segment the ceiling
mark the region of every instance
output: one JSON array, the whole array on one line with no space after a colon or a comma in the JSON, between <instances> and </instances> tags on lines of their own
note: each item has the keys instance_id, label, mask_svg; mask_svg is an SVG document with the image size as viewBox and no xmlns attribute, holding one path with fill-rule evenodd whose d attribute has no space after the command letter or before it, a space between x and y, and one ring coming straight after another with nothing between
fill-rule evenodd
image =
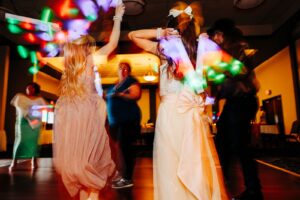
<instances>
[{"instance_id":1,"label":"ceiling","mask_svg":"<svg viewBox=\"0 0 300 200\"><path fill-rule=\"evenodd\" d=\"M93 59L98 68L99 73L101 74L102 84L111 84L117 82L118 78L118 65L120 61L124 61L129 62L132 68L132 74L137 78L140 83L145 84L156 84L158 81L158 68L160 61L158 57L152 54L146 53L142 53L138 54L119 54L108 60L106 56L97 56L93 57ZM62 73L63 67L63 61L64 63L63 57L56 57L52 58L43 58L42 61L52 68ZM151 75L156 78L152 81L146 81L143 77L149 72L151 72Z\"/></svg>"},{"instance_id":2,"label":"ceiling","mask_svg":"<svg viewBox=\"0 0 300 200\"><path fill-rule=\"evenodd\" d=\"M253 0L198 0L202 6L203 14L205 20L202 32L213 23L217 19L225 17L233 19L246 36L261 37L266 37L271 35L275 32L288 20L296 13L300 10L300 0L265 0L260 6L250 9L239 9L233 5L233 1L255 1ZM12 34L7 30L4 18L2 13L9 13L37 19L40 19L42 9L46 6L54 7L63 3L68 0L0 0L0 28L0 35L16 44L27 44L22 38L17 35ZM177 0L145 0L146 4L142 13L136 16L124 16L122 23L121 42L128 42L127 34L129 31L144 28L160 27L164 25L169 10L176 1ZM139 76L145 73L149 64L143 65L136 65L140 67L135 70L135 65L133 71L138 71ZM92 25L95 26L91 34L95 36L100 34L99 25L97 21ZM103 37L97 37L97 38L100 43ZM140 69L144 67L144 71ZM192 1L184 1L187 2L194 2Z\"/></svg>"},{"instance_id":3,"label":"ceiling","mask_svg":"<svg viewBox=\"0 0 300 200\"><path fill-rule=\"evenodd\" d=\"M296 0L265 0L262 4L257 7L249 9L239 9L233 5L234 0L198 0L202 6L203 14L205 21L204 27L208 27L216 20L220 18L225 17L233 19L236 23L243 31L245 35L267 35L271 34L281 26L288 19L300 9L300 1ZM124 32L137 29L163 26L169 10L177 0L145 0L146 4L143 13L137 16L125 16L123 20L123 30ZM67 0L2 0L0 3L0 11L33 18L40 19L42 9L46 6L54 7L65 2ZM254 1L255 0L236 0L244 2L249 1ZM185 2L194 2L186 0ZM110 0L102 0L106 2Z\"/></svg>"}]
</instances>

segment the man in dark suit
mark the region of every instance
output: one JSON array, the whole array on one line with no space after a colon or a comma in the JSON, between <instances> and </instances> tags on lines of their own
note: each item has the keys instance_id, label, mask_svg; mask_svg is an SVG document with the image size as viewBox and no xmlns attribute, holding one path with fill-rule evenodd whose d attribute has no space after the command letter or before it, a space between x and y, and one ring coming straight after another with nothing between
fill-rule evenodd
<instances>
[{"instance_id":1,"label":"man in dark suit","mask_svg":"<svg viewBox=\"0 0 300 200\"><path fill-rule=\"evenodd\" d=\"M235 154L238 158L241 164L245 186L245 191L233 199L240 200L262 200L263 198L260 181L258 177L257 165L253 157L251 148L249 146L251 139L250 130L251 122L255 117L258 107L258 102L256 94L258 90L258 83L255 77L251 56L247 56L244 50L248 48L248 43L244 40L242 32L237 28L232 20L228 19L221 19L216 21L213 25L207 32L211 39L217 43L221 48L235 58L242 62L244 65L239 75L233 75L230 73L225 73L226 77L223 83L219 85L217 99L225 99L225 103L221 114L217 123L218 132L216 138L216 144L221 163L222 165L225 178L228 182L228 170L229 168L231 155Z\"/></svg>"}]
</instances>

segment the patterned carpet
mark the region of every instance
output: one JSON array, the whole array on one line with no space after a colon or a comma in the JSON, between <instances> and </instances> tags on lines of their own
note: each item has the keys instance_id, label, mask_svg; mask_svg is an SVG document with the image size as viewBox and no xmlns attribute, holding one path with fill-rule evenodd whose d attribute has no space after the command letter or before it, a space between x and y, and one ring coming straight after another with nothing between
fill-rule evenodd
<instances>
[{"instance_id":1,"label":"patterned carpet","mask_svg":"<svg viewBox=\"0 0 300 200\"><path fill-rule=\"evenodd\" d=\"M265 162L278 167L295 173L299 175L300 177L300 157L264 157L266 158L262 158L258 159L261 160Z\"/></svg>"},{"instance_id":2,"label":"patterned carpet","mask_svg":"<svg viewBox=\"0 0 300 200\"><path fill-rule=\"evenodd\" d=\"M295 173L299 175L300 177L300 144L295 144L291 143L293 144L288 144L286 145L282 148L272 149L268 149L260 150L259 156L257 156L257 159L267 163L284 169Z\"/></svg>"}]
</instances>

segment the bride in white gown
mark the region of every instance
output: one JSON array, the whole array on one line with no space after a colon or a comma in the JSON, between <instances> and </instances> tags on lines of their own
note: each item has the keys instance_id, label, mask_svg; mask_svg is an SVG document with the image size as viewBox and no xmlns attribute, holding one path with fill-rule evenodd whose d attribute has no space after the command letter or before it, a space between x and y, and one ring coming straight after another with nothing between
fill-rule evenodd
<instances>
[{"instance_id":1,"label":"bride in white gown","mask_svg":"<svg viewBox=\"0 0 300 200\"><path fill-rule=\"evenodd\" d=\"M156 124L153 158L154 162L154 199L159 200L190 200L194 199L205 200L227 200L228 198L226 190L223 181L221 169L213 140L209 131L207 122L204 118L205 98L202 87L195 90L184 83L185 71L172 56L167 55L166 49L159 40L179 34L191 63L195 63L197 51L197 44L196 40L200 32L200 25L203 21L198 4L194 4L188 5L182 2L177 2L170 11L169 18L168 28L164 29L154 29L131 31L128 37L140 47L149 52L156 54L161 58L160 77L160 90L161 102L158 113Z\"/></svg>"}]
</instances>

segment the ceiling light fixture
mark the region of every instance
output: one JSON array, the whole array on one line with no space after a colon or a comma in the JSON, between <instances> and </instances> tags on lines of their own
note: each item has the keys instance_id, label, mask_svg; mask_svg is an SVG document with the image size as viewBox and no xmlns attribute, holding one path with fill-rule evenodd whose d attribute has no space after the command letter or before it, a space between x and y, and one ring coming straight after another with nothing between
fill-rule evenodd
<instances>
[{"instance_id":1,"label":"ceiling light fixture","mask_svg":"<svg viewBox=\"0 0 300 200\"><path fill-rule=\"evenodd\" d=\"M234 0L233 2L234 6L235 6L241 9L249 9L254 8L258 6L264 2L264 0Z\"/></svg>"},{"instance_id":2,"label":"ceiling light fixture","mask_svg":"<svg viewBox=\"0 0 300 200\"><path fill-rule=\"evenodd\" d=\"M125 6L125 14L128 15L137 15L141 14L144 10L144 7L146 4L144 0L123 0L123 2Z\"/></svg>"},{"instance_id":3,"label":"ceiling light fixture","mask_svg":"<svg viewBox=\"0 0 300 200\"><path fill-rule=\"evenodd\" d=\"M153 82L152 81L156 80L156 76L153 74L154 73L150 71L148 72L143 76L144 80L145 80L149 82Z\"/></svg>"}]
</instances>

